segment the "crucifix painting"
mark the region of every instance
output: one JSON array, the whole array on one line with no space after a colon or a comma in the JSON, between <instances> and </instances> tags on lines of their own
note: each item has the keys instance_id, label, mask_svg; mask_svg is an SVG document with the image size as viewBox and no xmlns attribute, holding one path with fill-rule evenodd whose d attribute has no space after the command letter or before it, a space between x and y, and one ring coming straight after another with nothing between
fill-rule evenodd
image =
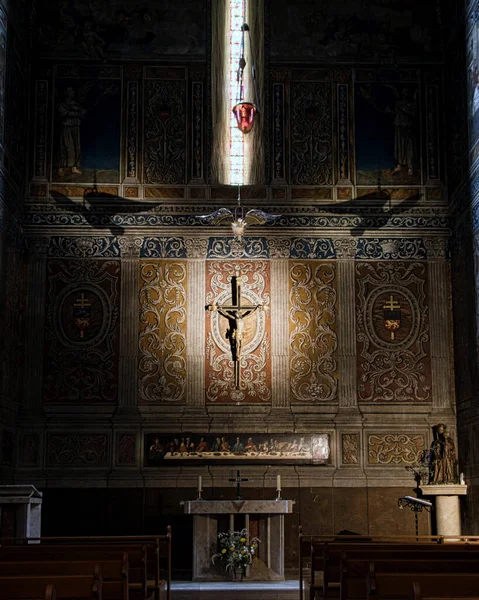
<instances>
[{"instance_id":1,"label":"crucifix painting","mask_svg":"<svg viewBox=\"0 0 479 600\"><path fill-rule=\"evenodd\" d=\"M207 346L207 376L210 384L207 389L207 398L212 401L230 401L241 402L250 397L261 400L266 398L270 391L265 384L269 374L269 340L266 325L270 321L267 319L269 295L264 293L265 285L270 283L265 273L257 272L257 265L236 263L226 265L227 272L217 263L210 266L214 274L210 282L211 290L207 294L208 303L205 307L212 317L207 322L208 331ZM262 260L259 266L263 267Z\"/></svg>"}]
</instances>

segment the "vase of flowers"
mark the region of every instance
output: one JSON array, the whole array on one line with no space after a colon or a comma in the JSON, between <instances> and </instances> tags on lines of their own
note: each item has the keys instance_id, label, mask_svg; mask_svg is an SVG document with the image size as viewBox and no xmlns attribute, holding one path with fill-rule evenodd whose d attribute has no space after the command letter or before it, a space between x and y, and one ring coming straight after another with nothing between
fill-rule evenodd
<instances>
[{"instance_id":1,"label":"vase of flowers","mask_svg":"<svg viewBox=\"0 0 479 600\"><path fill-rule=\"evenodd\" d=\"M240 531L226 532L218 533L218 541L219 551L212 556L212 564L220 564L232 578L234 580L242 580L246 572L246 568L251 565L255 557L260 540L255 537L250 539L246 528Z\"/></svg>"}]
</instances>

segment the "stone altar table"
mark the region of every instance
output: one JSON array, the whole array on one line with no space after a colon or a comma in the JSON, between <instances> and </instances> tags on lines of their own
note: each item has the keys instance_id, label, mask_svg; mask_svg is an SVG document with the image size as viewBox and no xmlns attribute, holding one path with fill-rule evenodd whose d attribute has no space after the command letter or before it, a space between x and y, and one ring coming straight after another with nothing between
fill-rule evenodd
<instances>
[{"instance_id":1,"label":"stone altar table","mask_svg":"<svg viewBox=\"0 0 479 600\"><path fill-rule=\"evenodd\" d=\"M259 532L260 543L259 558L265 566L263 570L259 570L257 574L251 574L250 579L279 580L284 580L284 515L293 513L294 500L194 500L184 502L184 513L193 515L193 581L200 581L228 579L228 574L223 574L211 563L211 558L217 551L218 520L224 515L228 515L229 531L245 528L250 529L250 515L260 519ZM241 515L242 522L240 526L234 524L238 519L237 515Z\"/></svg>"}]
</instances>

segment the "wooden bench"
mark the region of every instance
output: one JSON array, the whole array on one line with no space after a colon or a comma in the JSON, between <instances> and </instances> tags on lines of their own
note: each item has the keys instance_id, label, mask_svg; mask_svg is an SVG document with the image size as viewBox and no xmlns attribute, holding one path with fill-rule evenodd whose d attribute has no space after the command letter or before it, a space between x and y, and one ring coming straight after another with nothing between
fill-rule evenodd
<instances>
[{"instance_id":1,"label":"wooden bench","mask_svg":"<svg viewBox=\"0 0 479 600\"><path fill-rule=\"evenodd\" d=\"M128 573L128 553L122 553L121 560L102 560L98 561L90 560L76 559L68 561L64 560L20 561L16 562L8 561L0 561L0 577L9 576L23 577L24 575L33 576L64 575L87 575L99 571L103 579L103 600L129 600Z\"/></svg>"},{"instance_id":2,"label":"wooden bench","mask_svg":"<svg viewBox=\"0 0 479 600\"><path fill-rule=\"evenodd\" d=\"M29 600L39 598L46 598L48 592L55 594L59 600L70 599L102 600L102 584L101 575L97 573L93 575L78 576L58 575L36 576L29 576L23 575L20 579L18 576L0 577L0 592L2 600Z\"/></svg>"},{"instance_id":3,"label":"wooden bench","mask_svg":"<svg viewBox=\"0 0 479 600\"><path fill-rule=\"evenodd\" d=\"M129 578L130 574L129 563L130 554L117 547L112 552L108 549L90 548L86 546L77 547L53 546L44 546L39 544L30 546L0 547L0 575L5 574L6 565L18 565L14 567L16 575L21 576L23 563L23 572L28 573L28 569L33 565L37 565L36 569L42 569L44 575L55 574L79 575L90 573L95 565L100 568L103 578L103 598L115 600L129 600ZM146 598L146 570L142 569L143 583L142 588Z\"/></svg>"},{"instance_id":4,"label":"wooden bench","mask_svg":"<svg viewBox=\"0 0 479 600\"><path fill-rule=\"evenodd\" d=\"M365 589L365 579L368 561L387 559L390 562L406 561L413 556L415 560L432 560L441 557L443 561L454 561L463 559L474 560L479 560L479 546L475 544L456 543L446 544L437 543L440 538L426 538L431 541L410 542L399 541L395 544L392 540L375 542L366 537L363 542L359 536L354 538L354 542L349 538L343 541L328 539L309 538L310 542L310 565L311 573L309 595L312 600L318 595L324 598L339 598L341 594L341 583L345 591L348 584L346 556L348 561L355 560L364 561L363 571L364 579L360 585ZM306 540L300 536L300 598L303 598L303 575ZM344 591L342 597L347 598Z\"/></svg>"},{"instance_id":5,"label":"wooden bench","mask_svg":"<svg viewBox=\"0 0 479 600\"><path fill-rule=\"evenodd\" d=\"M412 600L479 600L479 590L476 589L471 595L469 595L454 578L442 582L443 586L440 590L430 589L426 583L422 582L422 587L419 581L413 581L412 586L412 592L410 598Z\"/></svg>"},{"instance_id":6,"label":"wooden bench","mask_svg":"<svg viewBox=\"0 0 479 600\"><path fill-rule=\"evenodd\" d=\"M10 540L8 544L0 546L0 561L54 561L66 558L70 561L90 559L95 561L101 566L104 561L117 560L119 555L126 553L128 557L128 587L131 592L138 594L143 599L147 599L153 595L156 600L171 600L171 528L169 527L165 536L91 537L59 538L24 538L20 540ZM108 584L105 591L110 597Z\"/></svg>"},{"instance_id":7,"label":"wooden bench","mask_svg":"<svg viewBox=\"0 0 479 600\"><path fill-rule=\"evenodd\" d=\"M479 558L470 560L466 559L453 560L449 558L433 558L427 559L411 557L407 560L398 560L392 557L376 559L373 563L368 560L345 560L346 564L342 563L340 587L340 600L364 600L367 594L367 584L368 578L374 580L375 575L379 574L402 575L408 576L415 573L419 575L450 574L454 575L461 574L473 574L479 572Z\"/></svg>"},{"instance_id":8,"label":"wooden bench","mask_svg":"<svg viewBox=\"0 0 479 600\"><path fill-rule=\"evenodd\" d=\"M446 597L455 597L460 598L478 596L479 588L479 573L375 573L368 576L367 583L367 600L409 600L413 588L422 589L424 594L426 589L428 597L441 597L444 593Z\"/></svg>"}]
</instances>

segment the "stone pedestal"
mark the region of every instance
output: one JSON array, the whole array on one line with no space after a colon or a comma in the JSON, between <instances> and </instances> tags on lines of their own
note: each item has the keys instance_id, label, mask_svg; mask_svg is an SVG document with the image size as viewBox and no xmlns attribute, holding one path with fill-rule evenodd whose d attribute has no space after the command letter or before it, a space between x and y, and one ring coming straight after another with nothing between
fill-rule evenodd
<instances>
[{"instance_id":1,"label":"stone pedestal","mask_svg":"<svg viewBox=\"0 0 479 600\"><path fill-rule=\"evenodd\" d=\"M422 492L426 496L436 496L435 507L436 525L437 535L452 536L461 536L461 526L460 503L459 497L467 494L467 485L443 484L445 485L425 485L420 488Z\"/></svg>"},{"instance_id":2,"label":"stone pedestal","mask_svg":"<svg viewBox=\"0 0 479 600\"><path fill-rule=\"evenodd\" d=\"M241 527L249 529L250 515L261 516L259 537L261 541L259 553L261 561L255 562L255 568L251 569L247 579L266 580L284 580L284 514L292 513L294 501L286 500L232 500L221 500L216 501L198 500L184 502L184 508L185 514L193 514L193 581L210 581L230 578L226 574L222 574L211 562L211 558L217 551L218 520L220 515L228 515L229 531L235 530L235 515L241 515L242 519Z\"/></svg>"},{"instance_id":3,"label":"stone pedestal","mask_svg":"<svg viewBox=\"0 0 479 600\"><path fill-rule=\"evenodd\" d=\"M41 533L41 516L42 494L32 485L7 485L5 486L0 486L0 522L6 529L7 518L11 518L12 530L14 537L40 537ZM6 536L3 530L2 537Z\"/></svg>"}]
</instances>

